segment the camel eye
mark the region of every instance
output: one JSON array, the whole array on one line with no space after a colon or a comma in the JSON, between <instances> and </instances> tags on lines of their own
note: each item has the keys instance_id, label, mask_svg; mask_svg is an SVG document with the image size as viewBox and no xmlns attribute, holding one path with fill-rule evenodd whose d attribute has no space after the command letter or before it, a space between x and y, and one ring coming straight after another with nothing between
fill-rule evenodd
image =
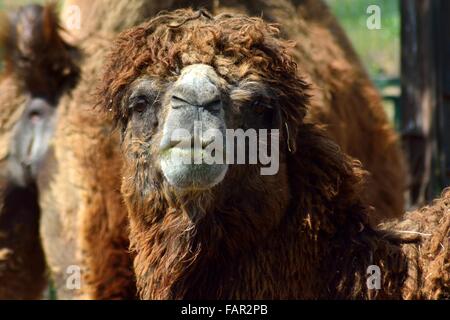
<instances>
[{"instance_id":1,"label":"camel eye","mask_svg":"<svg viewBox=\"0 0 450 320\"><path fill-rule=\"evenodd\" d=\"M145 111L148 105L148 101L146 97L138 97L132 102L131 109L134 111L141 113Z\"/></svg>"},{"instance_id":2,"label":"camel eye","mask_svg":"<svg viewBox=\"0 0 450 320\"><path fill-rule=\"evenodd\" d=\"M252 110L258 114L262 114L263 113L267 110L267 107L261 100L257 99L259 100L255 100L252 104Z\"/></svg>"}]
</instances>

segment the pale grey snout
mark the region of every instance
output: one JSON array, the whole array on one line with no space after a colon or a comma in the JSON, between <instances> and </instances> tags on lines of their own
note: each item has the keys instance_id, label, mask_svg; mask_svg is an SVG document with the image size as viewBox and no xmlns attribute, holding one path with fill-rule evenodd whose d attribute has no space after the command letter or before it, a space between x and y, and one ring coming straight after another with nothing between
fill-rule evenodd
<instances>
[{"instance_id":1,"label":"pale grey snout","mask_svg":"<svg viewBox=\"0 0 450 320\"><path fill-rule=\"evenodd\" d=\"M204 137L204 133L209 129L225 130L225 126L223 106L219 86L220 80L214 69L210 66L202 64L194 64L183 69L180 76L169 93L170 105L171 107L163 129L163 136L160 143L160 150L167 150L178 143L173 141L172 133L178 129L185 129L193 138L194 132L194 126L197 121L203 143L211 140Z\"/></svg>"},{"instance_id":2,"label":"pale grey snout","mask_svg":"<svg viewBox=\"0 0 450 320\"><path fill-rule=\"evenodd\" d=\"M161 159L161 169L168 182L172 185L181 188L207 189L217 184L224 178L228 166L223 163L207 163L202 161L208 155L206 149L213 141L212 131L224 133L226 129L224 107L221 98L220 79L213 67L202 64L194 64L183 69L180 76L168 93L170 108L166 118L160 143Z\"/></svg>"},{"instance_id":3,"label":"pale grey snout","mask_svg":"<svg viewBox=\"0 0 450 320\"><path fill-rule=\"evenodd\" d=\"M185 68L177 82L176 82L172 91L171 102L172 108L179 108L185 106L194 106L217 111L222 107L220 92L216 82L217 75L212 67L200 64L196 64Z\"/></svg>"}]
</instances>

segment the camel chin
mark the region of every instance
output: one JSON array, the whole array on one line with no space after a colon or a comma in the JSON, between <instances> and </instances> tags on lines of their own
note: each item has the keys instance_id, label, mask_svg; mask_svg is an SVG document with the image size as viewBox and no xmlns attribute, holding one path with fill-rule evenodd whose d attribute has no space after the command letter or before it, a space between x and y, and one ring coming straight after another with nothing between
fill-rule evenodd
<instances>
[{"instance_id":1,"label":"camel chin","mask_svg":"<svg viewBox=\"0 0 450 320\"><path fill-rule=\"evenodd\" d=\"M169 184L177 189L188 190L206 190L210 189L221 182L225 177L228 170L228 164L218 164L220 163L207 164L203 162L199 164L196 164L192 161L183 161L183 159L190 158L193 153L193 149L185 149L175 147L164 152L160 160L160 166L165 178Z\"/></svg>"}]
</instances>

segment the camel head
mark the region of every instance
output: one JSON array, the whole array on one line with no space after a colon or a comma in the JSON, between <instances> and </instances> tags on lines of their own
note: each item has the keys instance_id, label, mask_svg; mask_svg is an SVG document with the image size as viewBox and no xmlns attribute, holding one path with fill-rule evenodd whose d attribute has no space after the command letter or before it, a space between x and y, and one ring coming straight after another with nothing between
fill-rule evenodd
<instances>
[{"instance_id":1,"label":"camel head","mask_svg":"<svg viewBox=\"0 0 450 320\"><path fill-rule=\"evenodd\" d=\"M295 153L296 131L302 123L306 110L308 85L297 75L297 67L288 52L292 45L279 39L277 26L265 23L259 18L224 14L213 17L206 11L179 10L162 14L150 21L121 34L113 47L99 93L99 104L113 115L122 133L125 158L124 184L133 180L133 194L142 200L157 190L164 190L164 194L191 200L201 198L204 207L206 194L215 201L236 189L236 185L246 184L256 192L260 185L277 185L280 189L287 180L286 153Z\"/></svg>"},{"instance_id":2,"label":"camel head","mask_svg":"<svg viewBox=\"0 0 450 320\"><path fill-rule=\"evenodd\" d=\"M13 78L22 95L27 97L24 106L17 106L17 108L23 107L24 110L21 117L15 126L9 152L8 165L9 177L18 185L24 186L34 183L37 175L38 168L48 148L54 125L54 116L60 96L73 88L79 79L79 70L77 63L78 49L66 43L61 36L61 30L57 16L56 5L51 3L45 6L35 5L24 6L0 19L1 28L0 35L0 47L4 48L3 57L5 69L1 76L9 76Z\"/></svg>"}]
</instances>

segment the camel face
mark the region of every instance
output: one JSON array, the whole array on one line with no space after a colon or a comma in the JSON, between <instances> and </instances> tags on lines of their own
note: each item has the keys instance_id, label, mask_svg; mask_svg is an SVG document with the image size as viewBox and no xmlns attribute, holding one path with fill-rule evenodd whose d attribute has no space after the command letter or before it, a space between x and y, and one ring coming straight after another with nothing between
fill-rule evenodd
<instances>
[{"instance_id":1,"label":"camel face","mask_svg":"<svg viewBox=\"0 0 450 320\"><path fill-rule=\"evenodd\" d=\"M150 146L151 151L148 155L157 166L165 180L177 191L198 191L210 189L225 179L230 165L258 165L258 143L261 151L269 146L278 146L278 135L270 132L272 140L267 141L267 136L261 138L260 128L266 136L269 130L277 131L273 108L267 104L263 105L263 99L267 99L268 90L262 82L245 80L231 84L210 65L195 63L184 67L178 76L163 84L147 75L135 81L130 90L124 103L132 113L127 131L131 133L131 141L140 141L142 146ZM278 151L271 147L272 155L278 158ZM245 97L245 102L240 101Z\"/></svg>"},{"instance_id":2,"label":"camel face","mask_svg":"<svg viewBox=\"0 0 450 320\"><path fill-rule=\"evenodd\" d=\"M211 66L203 64L194 64L184 68L169 92L167 97L168 108L166 120L164 124L162 138L160 144L160 165L165 177L170 184L178 188L189 189L207 189L222 181L227 171L228 167L225 161L217 161L205 162L205 157L209 156L206 149L216 141L220 150L212 149L212 153L219 152L223 155L224 145L223 138L215 141L216 135L224 137L226 126L224 105L222 98L225 81L220 78Z\"/></svg>"},{"instance_id":3,"label":"camel face","mask_svg":"<svg viewBox=\"0 0 450 320\"><path fill-rule=\"evenodd\" d=\"M47 99L36 97L31 97L27 101L23 115L15 126L11 147L10 155L8 161L9 170L11 177L16 184L20 186L25 187L32 183L36 179L39 167L48 149L50 139L52 135L54 126L54 118L55 106L50 103Z\"/></svg>"},{"instance_id":4,"label":"camel face","mask_svg":"<svg viewBox=\"0 0 450 320\"><path fill-rule=\"evenodd\" d=\"M297 72L297 66L289 52L291 44L279 38L279 29L256 18L219 16L213 18L208 14L186 10L175 12L164 18L158 17L118 37L110 54L98 96L98 104L108 111L122 131L122 149L124 156L122 192L130 196L130 205L144 205L159 189L164 195L195 206L201 201L201 207L205 210L242 184L252 185L281 183L288 190L286 165L287 153L295 153L297 131L306 113L309 86Z\"/></svg>"}]
</instances>

